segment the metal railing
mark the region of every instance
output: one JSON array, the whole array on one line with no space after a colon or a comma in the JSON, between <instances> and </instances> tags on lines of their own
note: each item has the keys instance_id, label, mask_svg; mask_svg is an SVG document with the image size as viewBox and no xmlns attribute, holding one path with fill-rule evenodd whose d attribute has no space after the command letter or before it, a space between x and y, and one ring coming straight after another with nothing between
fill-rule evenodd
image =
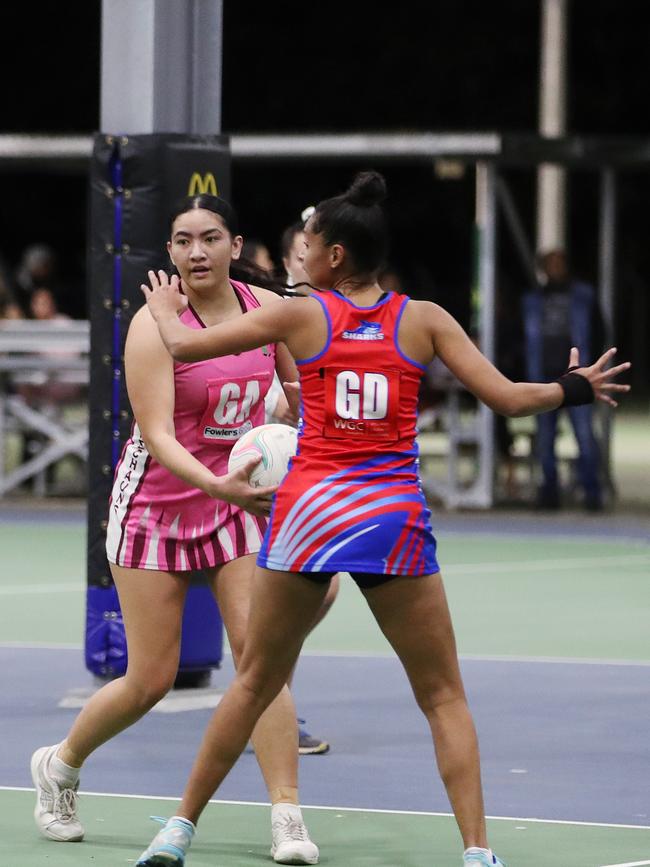
<instances>
[{"instance_id":1,"label":"metal railing","mask_svg":"<svg viewBox=\"0 0 650 867\"><path fill-rule=\"evenodd\" d=\"M0 322L0 498L33 478L37 492L45 493L45 471L68 455L74 455L87 462L88 424L87 412L75 419L66 418L65 409L73 403L84 405L89 378L90 328L88 321L69 320L35 321L10 320ZM38 451L28 456L14 469L7 471L6 459L11 433L38 443Z\"/></svg>"}]
</instances>

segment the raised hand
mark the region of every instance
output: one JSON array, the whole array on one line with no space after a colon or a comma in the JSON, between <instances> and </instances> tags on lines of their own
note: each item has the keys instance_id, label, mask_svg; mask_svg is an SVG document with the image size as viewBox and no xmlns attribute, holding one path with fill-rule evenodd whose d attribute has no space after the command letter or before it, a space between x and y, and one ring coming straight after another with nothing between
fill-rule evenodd
<instances>
[{"instance_id":1,"label":"raised hand","mask_svg":"<svg viewBox=\"0 0 650 867\"><path fill-rule=\"evenodd\" d=\"M618 406L617 401L611 396L612 392L621 393L630 392L630 385L612 382L613 378L631 367L631 362L624 362L613 367L605 368L617 352L617 348L610 348L592 365L588 367L579 367L579 350L574 346L570 351L569 368L574 368L574 372L583 376L589 381L593 389L595 398L614 407Z\"/></svg>"},{"instance_id":2,"label":"raised hand","mask_svg":"<svg viewBox=\"0 0 650 867\"><path fill-rule=\"evenodd\" d=\"M149 269L148 274L150 286L142 283L140 287L144 295L151 314L157 322L163 315L177 315L187 308L188 302L187 296L182 293L180 278L176 275L169 276L163 270L155 271Z\"/></svg>"}]
</instances>

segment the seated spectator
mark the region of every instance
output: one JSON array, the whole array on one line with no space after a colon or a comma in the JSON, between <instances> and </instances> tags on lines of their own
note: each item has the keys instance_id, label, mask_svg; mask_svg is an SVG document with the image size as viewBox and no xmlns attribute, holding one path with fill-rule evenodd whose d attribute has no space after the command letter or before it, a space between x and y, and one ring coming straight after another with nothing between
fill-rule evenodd
<instances>
[{"instance_id":1,"label":"seated spectator","mask_svg":"<svg viewBox=\"0 0 650 867\"><path fill-rule=\"evenodd\" d=\"M12 300L4 299L0 299L0 320L16 320L24 318L20 307Z\"/></svg>"},{"instance_id":2,"label":"seated spectator","mask_svg":"<svg viewBox=\"0 0 650 867\"><path fill-rule=\"evenodd\" d=\"M67 381L65 374L55 370L36 370L21 378L16 390L29 403L42 405L48 403L53 405L73 401L81 396L84 387L76 382ZM60 312L54 294L49 288L43 287L34 290L31 295L28 313L31 319L61 324L71 321L69 316ZM49 349L42 352L44 356L64 358L70 357L70 353L63 349Z\"/></svg>"},{"instance_id":3,"label":"seated spectator","mask_svg":"<svg viewBox=\"0 0 650 867\"><path fill-rule=\"evenodd\" d=\"M6 269L0 260L0 319L18 319L22 318L22 312L20 307L16 302L10 287Z\"/></svg>"},{"instance_id":4,"label":"seated spectator","mask_svg":"<svg viewBox=\"0 0 650 867\"><path fill-rule=\"evenodd\" d=\"M53 292L50 288L44 287L34 288L30 300L29 309L30 317L36 320L46 320L69 321L70 317L59 311L57 301Z\"/></svg>"},{"instance_id":5,"label":"seated spectator","mask_svg":"<svg viewBox=\"0 0 650 867\"><path fill-rule=\"evenodd\" d=\"M26 247L14 274L14 283L12 291L15 301L21 309L25 318L30 316L30 304L32 294L36 289L46 287L55 292L57 284L57 264L55 252L50 246L43 244L33 244Z\"/></svg>"},{"instance_id":6,"label":"seated spectator","mask_svg":"<svg viewBox=\"0 0 650 867\"><path fill-rule=\"evenodd\" d=\"M26 403L51 417L57 416L65 405L79 401L85 393L85 386L79 382L77 376L56 368L50 369L45 368L17 373L13 378L13 389ZM70 317L60 312L53 291L46 287L33 288L29 298L28 316L33 320L51 322L53 327L63 326L70 321ZM40 452L47 444L47 437L39 431L26 431L23 443L23 461L27 461ZM64 349L44 349L40 354L45 357L55 357L64 360L75 355ZM53 483L55 475L54 465L49 465L46 470L46 477L49 484Z\"/></svg>"},{"instance_id":7,"label":"seated spectator","mask_svg":"<svg viewBox=\"0 0 650 867\"><path fill-rule=\"evenodd\" d=\"M9 294L5 294L0 286L0 320L14 320L23 318L22 310Z\"/></svg>"},{"instance_id":8,"label":"seated spectator","mask_svg":"<svg viewBox=\"0 0 650 867\"><path fill-rule=\"evenodd\" d=\"M275 269L275 265L269 251L268 247L261 241L255 238L247 238L243 244L241 254L242 259L250 262L263 271L272 274Z\"/></svg>"}]
</instances>

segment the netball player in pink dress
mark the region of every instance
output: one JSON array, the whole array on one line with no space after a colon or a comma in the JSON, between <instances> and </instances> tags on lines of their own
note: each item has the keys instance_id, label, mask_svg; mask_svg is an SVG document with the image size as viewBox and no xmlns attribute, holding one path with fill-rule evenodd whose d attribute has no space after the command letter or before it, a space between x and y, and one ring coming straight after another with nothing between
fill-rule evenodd
<instances>
[{"instance_id":1,"label":"netball player in pink dress","mask_svg":"<svg viewBox=\"0 0 650 867\"><path fill-rule=\"evenodd\" d=\"M191 570L203 569L213 588L236 664L244 644L255 561L265 531L274 488L251 488L247 479L253 464L228 475L227 466L230 448L243 433L264 422L264 398L277 367L281 381L297 379L294 363L285 346L274 342L236 355L193 363L175 363L162 342L155 322L145 305L133 318L125 346L125 373L135 424L116 471L109 509L107 553L120 601L128 646L127 674L107 684L91 697L62 743L35 751L31 771L37 791L36 823L43 836L60 841L82 840L84 831L75 811L80 766L95 749L139 719L172 688L178 669L183 608ZM242 243L233 209L222 198L200 195L182 202L172 221L168 252L182 279L188 305L181 319L188 327L197 330L238 319L247 311L283 303L276 293L229 279L231 261L238 259ZM292 698L286 686L260 719L251 738L272 802L272 855L277 863L313 864L318 862L318 849L308 836L297 801L298 730ZM173 854L160 863L175 864Z\"/></svg>"},{"instance_id":2,"label":"netball player in pink dress","mask_svg":"<svg viewBox=\"0 0 650 867\"><path fill-rule=\"evenodd\" d=\"M381 176L373 172L360 175L346 193L320 203L306 225L305 269L323 296L297 299L249 313L228 328L220 326L198 333L179 323L177 313L183 303L175 281L150 271L151 288L142 287L166 344L176 358L197 359L251 349L272 340L285 340L301 370L303 426L297 454L275 497L271 520L258 560L246 646L236 676L208 726L177 815L157 836L136 864L153 866L170 845L182 862L202 810L232 766L257 718L286 680L333 572L346 570L357 581L375 617L405 667L417 701L430 725L439 769L463 839L463 867L500 867L487 842L477 739L466 700L426 502L418 479L416 431L417 386L426 366L436 354L471 392L501 415L527 415L598 399L614 405L613 393L630 389L610 381L629 364L606 368L615 350L609 350L592 367L580 367L576 349L571 352L570 366L576 368L553 383L514 383L502 375L477 349L457 322L437 304L383 292L376 279L386 251L386 228L380 205L386 189ZM441 862L432 839L430 863ZM354 864L354 853L348 852L341 863Z\"/></svg>"}]
</instances>

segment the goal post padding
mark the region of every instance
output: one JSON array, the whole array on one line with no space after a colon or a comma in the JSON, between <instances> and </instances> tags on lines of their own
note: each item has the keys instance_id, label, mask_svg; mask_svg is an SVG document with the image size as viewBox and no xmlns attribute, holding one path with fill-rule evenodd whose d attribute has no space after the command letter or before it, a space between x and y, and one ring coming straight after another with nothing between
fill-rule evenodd
<instances>
[{"instance_id":1,"label":"goal post padding","mask_svg":"<svg viewBox=\"0 0 650 867\"><path fill-rule=\"evenodd\" d=\"M165 245L169 235L168 218L174 203L186 195L203 192L230 197L230 156L228 139L223 136L188 136L179 134L111 135L97 133L94 138L90 173L88 262L91 333L89 412L89 437L87 539L87 591L85 653L86 667L100 678L109 679L125 673L127 661L126 639L118 598L105 553L108 512L114 471L132 427L133 418L126 390L123 362L124 342L131 318L143 302L139 285L147 280L147 270L168 267ZM207 583L199 573L193 575L184 614L179 673L208 671L221 665L224 626Z\"/></svg>"}]
</instances>

